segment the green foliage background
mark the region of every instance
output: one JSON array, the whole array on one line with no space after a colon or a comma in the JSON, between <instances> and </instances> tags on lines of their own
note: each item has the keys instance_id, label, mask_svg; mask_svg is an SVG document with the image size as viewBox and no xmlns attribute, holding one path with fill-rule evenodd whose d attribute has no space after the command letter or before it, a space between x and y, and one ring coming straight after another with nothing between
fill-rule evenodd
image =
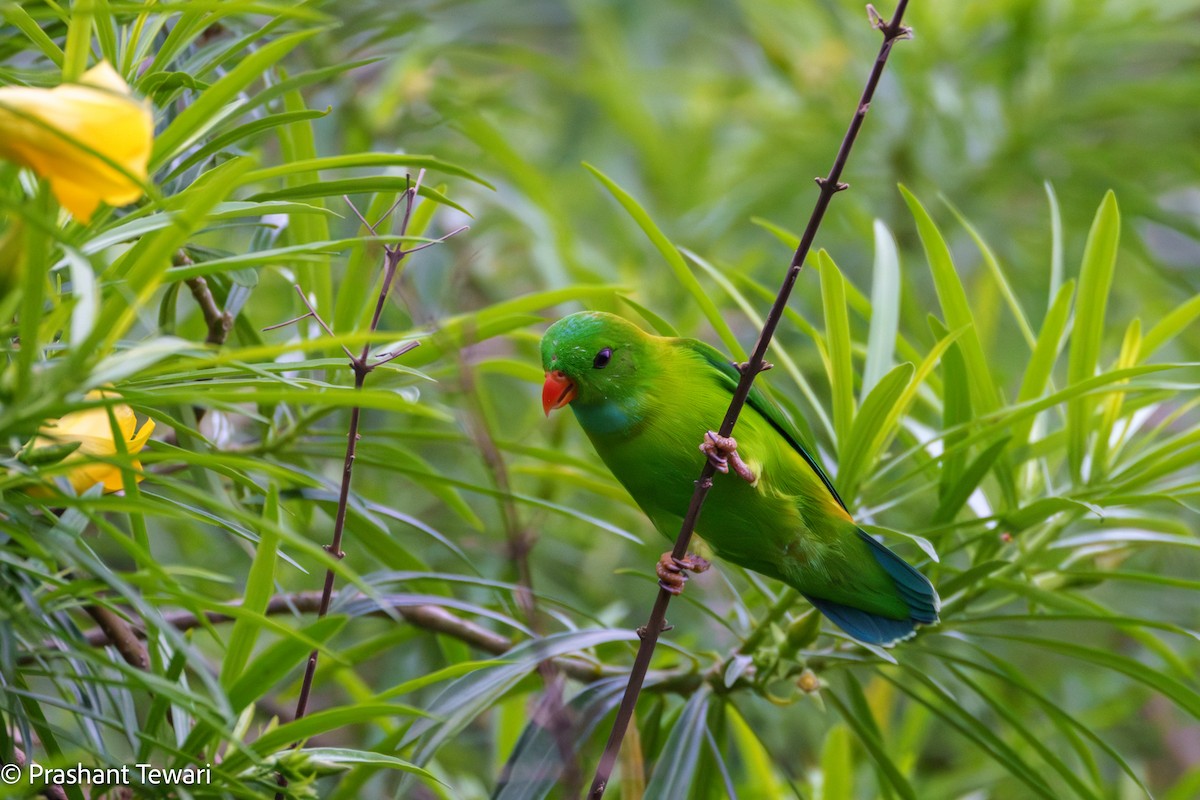
<instances>
[{"instance_id":1,"label":"green foliage background","mask_svg":"<svg viewBox=\"0 0 1200 800\"><path fill-rule=\"evenodd\" d=\"M811 176L827 171L878 43L857 2L716 2L97 2L0 4L0 83L48 86L106 57L157 110L151 198L63 226L45 188L10 164L0 168L5 263L0 374L0 760L20 750L44 765L214 765L213 783L176 796L269 796L282 769L294 795L341 797L563 797L554 783L563 749L590 775L654 591L650 567L665 545L599 463L567 413L541 418L536 345L545 320L587 306L710 340L738 358L751 344L814 198ZM1200 794L1197 556L1200 193L1199 4L916 0L907 18L917 37L898 46L825 227L770 358L779 366L764 381L810 436L858 519L924 568L945 600L943 624L888 652L855 646L769 582L723 564L676 603L610 797L1192 798ZM121 495L31 499L24 486L63 467L23 464L16 455L42 422L86 405L85 391L107 385L160 428L141 460L151 475ZM382 249L340 198L378 219L422 167L429 191L409 233L437 238L466 223L470 230L411 257L372 344L378 353L415 338L422 346L354 389L338 342L361 346L377 286ZM326 556L350 410L365 408L343 562ZM147 670L87 641L90 605L114 608L147 636ZM205 347L206 326L184 280L202 275L236 324L223 347ZM267 603L315 590L332 566L340 593L327 621ZM322 652L310 717L288 724L304 660L315 644ZM561 696L575 729L557 738L537 723ZM298 283L338 336L308 321L264 331L303 313ZM531 621L518 592L524 550L538 611ZM190 626L181 617L220 611L237 620ZM556 655L559 679L537 665Z\"/></svg>"}]
</instances>

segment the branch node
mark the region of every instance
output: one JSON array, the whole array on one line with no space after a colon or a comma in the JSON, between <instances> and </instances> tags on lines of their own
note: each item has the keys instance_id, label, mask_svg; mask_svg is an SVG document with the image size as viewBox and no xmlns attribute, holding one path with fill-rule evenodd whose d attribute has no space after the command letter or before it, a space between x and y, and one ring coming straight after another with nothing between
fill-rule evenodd
<instances>
[{"instance_id":1,"label":"branch node","mask_svg":"<svg viewBox=\"0 0 1200 800\"><path fill-rule=\"evenodd\" d=\"M368 222L349 196L344 194L343 199L350 208L354 214L368 231L374 236L378 236L378 232L376 226Z\"/></svg>"},{"instance_id":2,"label":"branch node","mask_svg":"<svg viewBox=\"0 0 1200 800\"><path fill-rule=\"evenodd\" d=\"M333 557L339 560L344 559L345 553L339 549L335 551L334 545L323 545L322 548Z\"/></svg>"},{"instance_id":3,"label":"branch node","mask_svg":"<svg viewBox=\"0 0 1200 800\"><path fill-rule=\"evenodd\" d=\"M849 184L838 181L834 186L833 192L835 193L843 191L849 188ZM825 189L829 182L829 178L823 177L817 177L815 180L818 185L823 189Z\"/></svg>"},{"instance_id":4,"label":"branch node","mask_svg":"<svg viewBox=\"0 0 1200 800\"><path fill-rule=\"evenodd\" d=\"M739 373L744 374L750 369L751 362L747 361L748 362L732 362L734 367L738 370ZM766 361L761 361L758 366L756 372L757 373L768 371L774 368L774 364Z\"/></svg>"},{"instance_id":5,"label":"branch node","mask_svg":"<svg viewBox=\"0 0 1200 800\"><path fill-rule=\"evenodd\" d=\"M885 43L898 39L912 39L912 28L899 23L898 18L893 24L882 17L872 4L867 4L867 11L871 26L883 34Z\"/></svg>"}]
</instances>

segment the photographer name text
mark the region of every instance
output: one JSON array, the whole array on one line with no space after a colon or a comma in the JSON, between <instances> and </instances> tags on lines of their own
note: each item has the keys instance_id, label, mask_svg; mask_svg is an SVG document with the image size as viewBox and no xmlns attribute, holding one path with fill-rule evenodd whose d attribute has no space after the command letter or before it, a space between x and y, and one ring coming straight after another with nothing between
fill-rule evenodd
<instances>
[{"instance_id":1,"label":"photographer name text","mask_svg":"<svg viewBox=\"0 0 1200 800\"><path fill-rule=\"evenodd\" d=\"M22 767L16 764L7 764L0 768L0 782L11 785L26 779L31 784L46 784L62 786L90 785L127 786L134 784L160 786L210 785L212 781L211 764L198 768L186 768L174 769L158 767L147 763L139 763L114 767L91 767L81 763L67 767L48 767L32 762Z\"/></svg>"}]
</instances>

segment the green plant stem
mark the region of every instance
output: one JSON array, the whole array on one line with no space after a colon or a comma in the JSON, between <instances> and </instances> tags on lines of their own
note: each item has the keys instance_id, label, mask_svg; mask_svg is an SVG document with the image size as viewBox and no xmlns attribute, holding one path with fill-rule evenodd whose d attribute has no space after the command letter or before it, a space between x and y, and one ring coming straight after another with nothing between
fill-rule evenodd
<instances>
[{"instance_id":1,"label":"green plant stem","mask_svg":"<svg viewBox=\"0 0 1200 800\"><path fill-rule=\"evenodd\" d=\"M873 23L883 34L883 41L861 97L828 176L816 179L820 189L816 203L750 359L739 366L741 377L719 430L719 436L730 437L756 376L770 367L765 360L766 351L782 317L792 290L834 194L849 187L839 180L862 124L894 43L911 32L901 23L908 0L900 0L890 23L881 19L873 7L868 7ZM587 797L597 800L603 796L616 761L659 636L664 629L666 611L672 595L661 585L647 624L638 630L641 642L614 724ZM694 485L693 495L672 552L674 559L682 559L686 554L699 515L716 471L711 459L705 465Z\"/></svg>"},{"instance_id":2,"label":"green plant stem","mask_svg":"<svg viewBox=\"0 0 1200 800\"><path fill-rule=\"evenodd\" d=\"M760 622L755 627L742 643L737 652L741 654L748 654L754 652L770 630L771 626L784 616L787 610L792 607L799 598L799 592L791 587L787 587Z\"/></svg>"}]
</instances>

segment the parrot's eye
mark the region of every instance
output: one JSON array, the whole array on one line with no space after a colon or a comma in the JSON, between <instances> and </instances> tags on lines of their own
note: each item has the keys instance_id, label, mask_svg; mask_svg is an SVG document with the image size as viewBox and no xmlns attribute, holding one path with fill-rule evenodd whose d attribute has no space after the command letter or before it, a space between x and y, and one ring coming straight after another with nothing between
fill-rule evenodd
<instances>
[{"instance_id":1,"label":"parrot's eye","mask_svg":"<svg viewBox=\"0 0 1200 800\"><path fill-rule=\"evenodd\" d=\"M602 369L607 366L611 358L613 350L607 347L599 351L594 358L593 365L595 369Z\"/></svg>"}]
</instances>

